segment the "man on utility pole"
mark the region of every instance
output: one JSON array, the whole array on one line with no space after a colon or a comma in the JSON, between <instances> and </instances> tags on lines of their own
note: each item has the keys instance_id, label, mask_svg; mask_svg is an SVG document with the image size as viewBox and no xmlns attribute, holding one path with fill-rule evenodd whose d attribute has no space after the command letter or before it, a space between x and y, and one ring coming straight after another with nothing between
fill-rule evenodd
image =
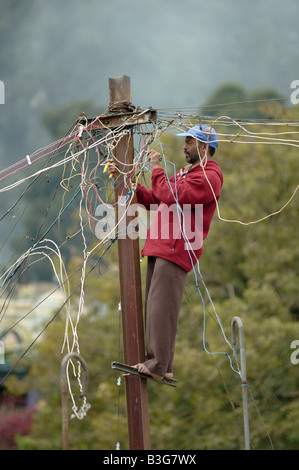
<instances>
[{"instance_id":1,"label":"man on utility pole","mask_svg":"<svg viewBox=\"0 0 299 470\"><path fill-rule=\"evenodd\" d=\"M169 180L165 172L160 166L161 156L157 151L148 151L148 159L152 168L152 188L148 189L138 183L136 193L138 202L150 210L153 205L158 205L158 209L148 232L142 255L148 257L145 308L146 338L146 360L135 365L139 372L150 375L156 380L160 381L164 378L173 378L173 362L178 319L187 275L195 266L203 251L202 244L208 233L211 222L221 190L223 182L222 172L213 157L218 144L218 138L213 127L202 125L198 125L179 135L185 137L184 151L188 165L179 171ZM186 225L187 216L191 222L191 230L187 234ZM168 218L169 227L165 230L165 211ZM169 206L175 209L170 217Z\"/></svg>"}]
</instances>

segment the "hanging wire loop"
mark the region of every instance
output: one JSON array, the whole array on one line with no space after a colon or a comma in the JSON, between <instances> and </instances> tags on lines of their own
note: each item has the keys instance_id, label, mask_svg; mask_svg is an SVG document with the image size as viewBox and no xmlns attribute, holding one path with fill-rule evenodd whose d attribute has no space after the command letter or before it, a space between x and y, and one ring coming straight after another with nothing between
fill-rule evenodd
<instances>
[{"instance_id":1,"label":"hanging wire loop","mask_svg":"<svg viewBox=\"0 0 299 470\"><path fill-rule=\"evenodd\" d=\"M63 450L69 450L69 430L68 421L69 423L67 404L68 388L67 373L67 368L70 360L74 359L80 362L83 370L82 396L82 397L86 397L87 393L88 377L88 372L87 365L84 359L77 353L69 353L63 357L61 364L61 392L62 414L62 436Z\"/></svg>"}]
</instances>

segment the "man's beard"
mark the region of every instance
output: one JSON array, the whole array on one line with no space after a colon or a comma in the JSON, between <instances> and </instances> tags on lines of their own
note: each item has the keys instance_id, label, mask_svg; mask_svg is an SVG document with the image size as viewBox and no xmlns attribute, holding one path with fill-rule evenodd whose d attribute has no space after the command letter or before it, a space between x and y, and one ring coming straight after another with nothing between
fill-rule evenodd
<instances>
[{"instance_id":1,"label":"man's beard","mask_svg":"<svg viewBox=\"0 0 299 470\"><path fill-rule=\"evenodd\" d=\"M194 155L192 155L187 152L185 152L185 156L187 163L192 164L193 164L199 161L199 157L198 154Z\"/></svg>"}]
</instances>

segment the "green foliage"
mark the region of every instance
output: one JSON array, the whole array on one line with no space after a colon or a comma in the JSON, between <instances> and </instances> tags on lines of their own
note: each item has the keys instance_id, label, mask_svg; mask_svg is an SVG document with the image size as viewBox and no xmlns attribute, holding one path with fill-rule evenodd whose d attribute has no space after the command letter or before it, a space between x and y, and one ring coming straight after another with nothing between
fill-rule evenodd
<instances>
[{"instance_id":1,"label":"green foliage","mask_svg":"<svg viewBox=\"0 0 299 470\"><path fill-rule=\"evenodd\" d=\"M42 112L41 120L44 127L49 130L50 133L54 139L59 139L69 131L68 127L72 126L78 117L81 112L85 113L88 117L97 116L103 112L99 109L96 109L94 105L89 101L83 101L81 102L73 102L68 104L58 105L47 109Z\"/></svg>"},{"instance_id":2,"label":"green foliage","mask_svg":"<svg viewBox=\"0 0 299 470\"><path fill-rule=\"evenodd\" d=\"M259 119L273 117L280 105L280 100L284 97L274 89L268 88L256 89L252 91L247 91L240 83L230 82L226 83L222 84L210 95L204 106L204 114L210 114L214 116L229 116L235 118L250 118Z\"/></svg>"}]
</instances>

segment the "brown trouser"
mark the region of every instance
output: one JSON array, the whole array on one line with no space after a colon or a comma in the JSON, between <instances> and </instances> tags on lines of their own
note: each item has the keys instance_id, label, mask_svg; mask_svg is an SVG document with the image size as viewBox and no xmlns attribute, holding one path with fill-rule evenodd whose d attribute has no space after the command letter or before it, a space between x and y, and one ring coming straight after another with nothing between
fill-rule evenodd
<instances>
[{"instance_id":1,"label":"brown trouser","mask_svg":"<svg viewBox=\"0 0 299 470\"><path fill-rule=\"evenodd\" d=\"M146 359L145 364L148 369L155 374L163 376L167 373L173 373L173 362L178 319L186 280L188 273L177 265L171 262L160 258L148 257L145 302L146 349Z\"/></svg>"}]
</instances>

